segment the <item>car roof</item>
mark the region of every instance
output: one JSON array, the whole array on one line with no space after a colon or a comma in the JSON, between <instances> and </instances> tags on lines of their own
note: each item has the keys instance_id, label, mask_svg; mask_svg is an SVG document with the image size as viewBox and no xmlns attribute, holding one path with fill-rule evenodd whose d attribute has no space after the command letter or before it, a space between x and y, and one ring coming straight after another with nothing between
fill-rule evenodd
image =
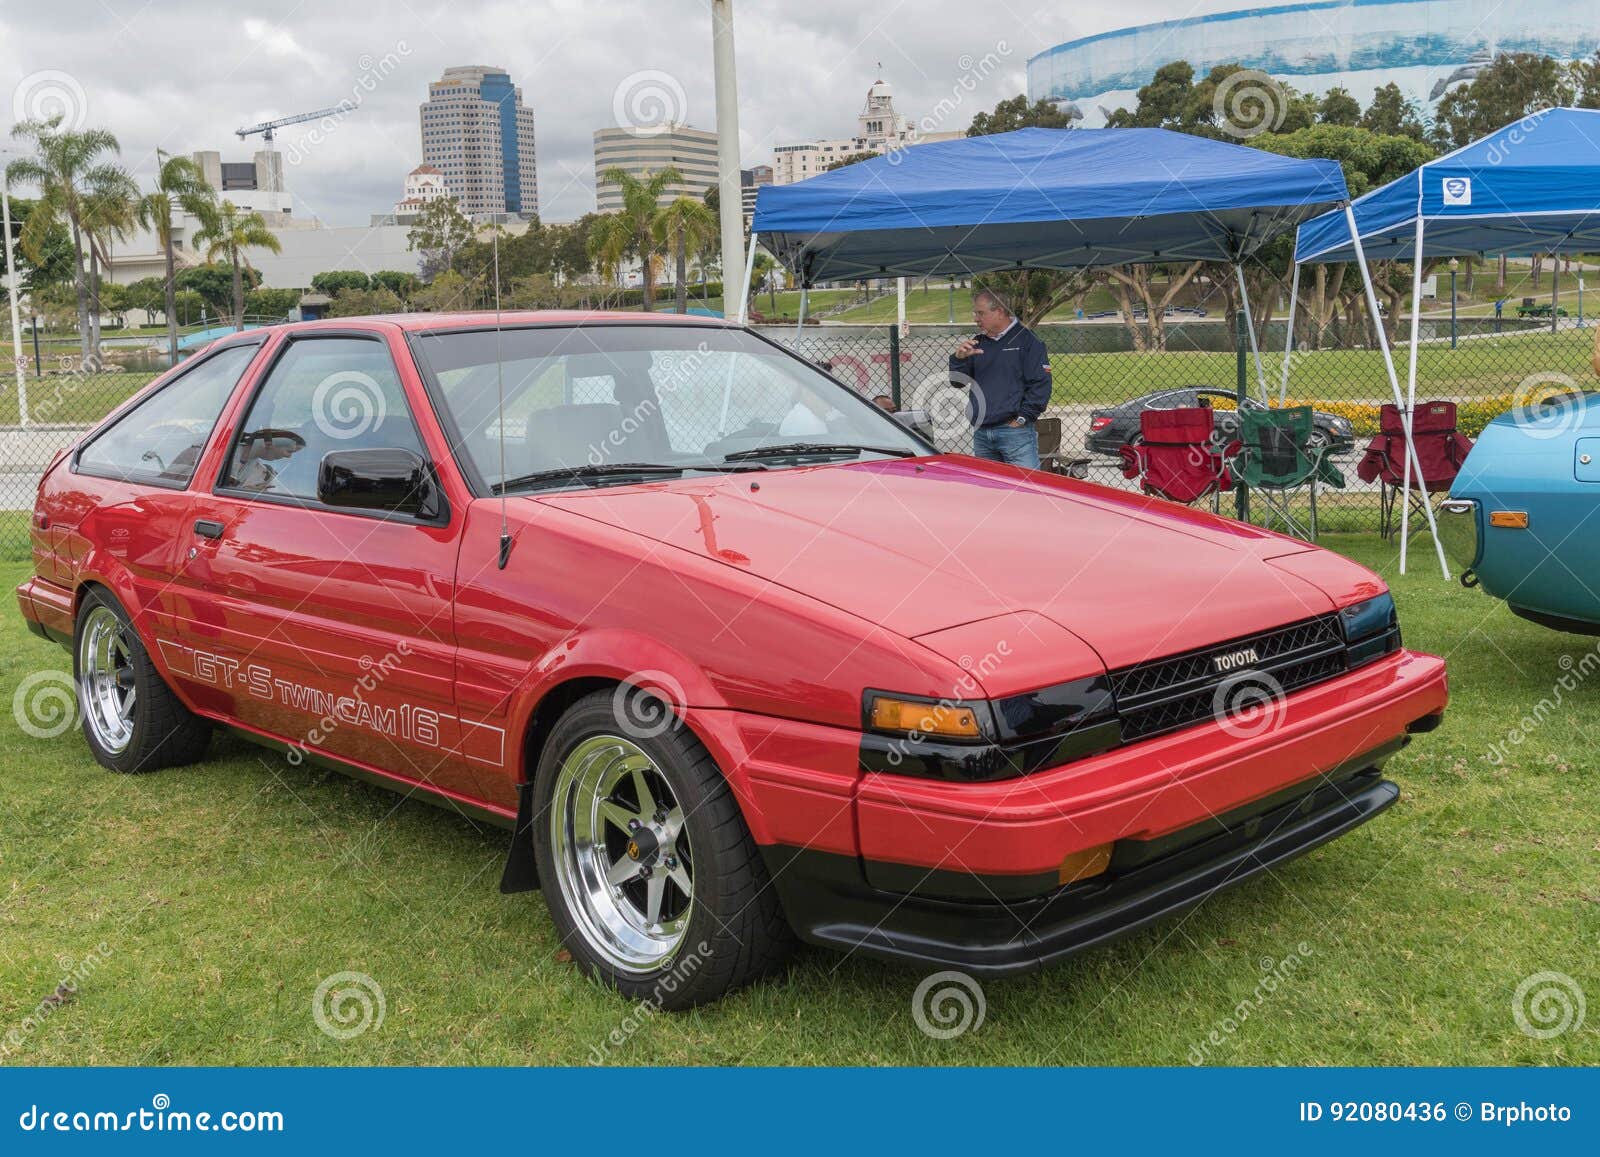
<instances>
[{"instance_id":1,"label":"car roof","mask_svg":"<svg viewBox=\"0 0 1600 1157\"><path fill-rule=\"evenodd\" d=\"M310 329L369 328L376 324L396 327L408 332L419 332L438 329L493 329L498 325L505 328L535 325L574 325L649 324L665 326L692 325L731 327L737 324L721 318L670 313L585 310L541 310L537 311L480 311L388 314L297 322L271 327L292 332Z\"/></svg>"}]
</instances>

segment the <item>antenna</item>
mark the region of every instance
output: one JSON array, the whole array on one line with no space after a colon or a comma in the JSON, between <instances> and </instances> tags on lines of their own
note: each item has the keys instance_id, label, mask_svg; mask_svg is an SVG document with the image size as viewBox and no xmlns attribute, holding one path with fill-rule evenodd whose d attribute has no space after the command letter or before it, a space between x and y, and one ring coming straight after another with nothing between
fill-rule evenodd
<instances>
[{"instance_id":1,"label":"antenna","mask_svg":"<svg viewBox=\"0 0 1600 1157\"><path fill-rule=\"evenodd\" d=\"M498 569L506 569L512 544L507 515L505 452L505 428L503 374L503 362L501 350L501 296L498 257L499 226L495 224L493 235L493 261L496 351L497 393L497 436L501 485L499 493L500 505L500 531L498 557Z\"/></svg>"}]
</instances>

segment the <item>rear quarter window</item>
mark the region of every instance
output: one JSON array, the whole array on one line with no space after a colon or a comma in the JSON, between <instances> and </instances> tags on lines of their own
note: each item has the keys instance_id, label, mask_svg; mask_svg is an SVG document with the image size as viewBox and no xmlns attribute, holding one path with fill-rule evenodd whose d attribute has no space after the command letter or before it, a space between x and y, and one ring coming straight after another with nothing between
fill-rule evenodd
<instances>
[{"instance_id":1,"label":"rear quarter window","mask_svg":"<svg viewBox=\"0 0 1600 1157\"><path fill-rule=\"evenodd\" d=\"M177 487L188 486L204 448L228 399L260 346L252 344L231 347L205 358L154 392L96 436L79 451L76 467L79 471L125 481Z\"/></svg>"}]
</instances>

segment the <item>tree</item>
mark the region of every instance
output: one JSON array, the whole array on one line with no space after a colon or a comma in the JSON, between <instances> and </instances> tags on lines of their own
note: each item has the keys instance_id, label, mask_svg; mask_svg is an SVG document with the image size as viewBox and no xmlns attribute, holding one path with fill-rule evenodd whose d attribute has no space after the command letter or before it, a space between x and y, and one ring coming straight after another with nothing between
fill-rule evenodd
<instances>
[{"instance_id":1,"label":"tree","mask_svg":"<svg viewBox=\"0 0 1600 1157\"><path fill-rule=\"evenodd\" d=\"M178 326L176 318L176 263L173 226L179 210L203 221L212 209L215 199L214 191L205 182L199 167L190 158L168 155L158 149L155 186L136 201L134 217L140 226L154 233L163 252L165 271L162 305L168 332L170 364L176 364L178 357Z\"/></svg>"},{"instance_id":2,"label":"tree","mask_svg":"<svg viewBox=\"0 0 1600 1157\"><path fill-rule=\"evenodd\" d=\"M1362 116L1359 126L1380 135L1391 136L1405 136L1420 141L1424 138L1424 126L1414 104L1408 100L1397 83L1391 82L1375 90L1372 102Z\"/></svg>"},{"instance_id":3,"label":"tree","mask_svg":"<svg viewBox=\"0 0 1600 1157\"><path fill-rule=\"evenodd\" d=\"M1535 53L1502 53L1468 83L1447 93L1437 106L1434 130L1440 147L1459 148L1495 130L1542 109L1570 104L1575 99L1571 72L1555 59Z\"/></svg>"},{"instance_id":4,"label":"tree","mask_svg":"<svg viewBox=\"0 0 1600 1157\"><path fill-rule=\"evenodd\" d=\"M19 246L15 254L17 272L20 283L35 289L54 284L71 285L73 281L73 246L71 236L65 224L57 219L49 223L42 229L34 252L30 253ZM13 198L11 204L13 237L19 241L37 204L33 199Z\"/></svg>"},{"instance_id":5,"label":"tree","mask_svg":"<svg viewBox=\"0 0 1600 1157\"><path fill-rule=\"evenodd\" d=\"M372 288L347 288L340 291L334 296L328 310L328 317L345 317L368 316L402 312L406 306L392 290L380 286Z\"/></svg>"},{"instance_id":6,"label":"tree","mask_svg":"<svg viewBox=\"0 0 1600 1157\"><path fill-rule=\"evenodd\" d=\"M641 178L617 167L608 168L602 176L603 183L618 186L621 190L622 208L618 212L601 216L593 225L589 239L589 251L606 269L613 279L624 257L635 256L641 261L644 310L653 309L655 281L654 248L659 216L662 211L661 200L670 186L682 183L682 175L671 165Z\"/></svg>"},{"instance_id":7,"label":"tree","mask_svg":"<svg viewBox=\"0 0 1600 1157\"><path fill-rule=\"evenodd\" d=\"M392 270L381 270L371 274L370 283L373 288L386 288L403 301L407 301L415 290L420 287L421 282L415 273ZM539 229L535 224L529 231L531 235Z\"/></svg>"},{"instance_id":8,"label":"tree","mask_svg":"<svg viewBox=\"0 0 1600 1157\"><path fill-rule=\"evenodd\" d=\"M117 184L121 169L106 158L121 151L114 135L104 130L69 131L61 129L61 115L43 121L26 120L13 127L12 137L30 142L35 155L15 159L7 165L5 176L8 185L33 184L40 192L19 238L23 251L36 262L42 260L51 227L64 223L70 233L72 246L72 275L81 352L86 364L95 356L89 307L90 289L84 267L85 243L92 243L90 227L98 227L97 197Z\"/></svg>"},{"instance_id":9,"label":"tree","mask_svg":"<svg viewBox=\"0 0 1600 1157\"><path fill-rule=\"evenodd\" d=\"M1357 126L1360 122L1362 111L1359 103L1343 86L1335 86L1325 93L1317 107L1317 123L1344 126Z\"/></svg>"},{"instance_id":10,"label":"tree","mask_svg":"<svg viewBox=\"0 0 1600 1157\"><path fill-rule=\"evenodd\" d=\"M1072 117L1047 100L1041 99L1030 104L1025 93L1000 101L992 112L977 112L966 133L970 137L994 134L1029 127L1068 129L1072 127Z\"/></svg>"},{"instance_id":11,"label":"tree","mask_svg":"<svg viewBox=\"0 0 1600 1157\"><path fill-rule=\"evenodd\" d=\"M134 281L125 287L126 299L129 308L141 310L150 315L166 310L169 319L174 311L167 308L168 303L166 291L168 283L163 277L151 276Z\"/></svg>"},{"instance_id":12,"label":"tree","mask_svg":"<svg viewBox=\"0 0 1600 1157\"><path fill-rule=\"evenodd\" d=\"M824 171L831 171L839 169L878 157L883 154L871 151L862 151L849 154L834 161L825 167Z\"/></svg>"},{"instance_id":13,"label":"tree","mask_svg":"<svg viewBox=\"0 0 1600 1157\"><path fill-rule=\"evenodd\" d=\"M1573 82L1575 90L1574 106L1587 109L1600 109L1600 50L1586 61L1575 61L1572 65Z\"/></svg>"},{"instance_id":14,"label":"tree","mask_svg":"<svg viewBox=\"0 0 1600 1157\"><path fill-rule=\"evenodd\" d=\"M457 251L474 238L474 228L453 197L442 197L429 202L408 234L408 247L413 251L421 251L421 279L429 283L444 270L452 268Z\"/></svg>"},{"instance_id":15,"label":"tree","mask_svg":"<svg viewBox=\"0 0 1600 1157\"><path fill-rule=\"evenodd\" d=\"M428 283L414 293L411 302L412 307L418 310L430 312L445 312L467 308L472 302L469 296L471 285L468 280L456 271L447 269L442 271Z\"/></svg>"},{"instance_id":16,"label":"tree","mask_svg":"<svg viewBox=\"0 0 1600 1157\"><path fill-rule=\"evenodd\" d=\"M88 286L90 298L89 318L92 350L99 351L101 313L113 312L102 304L103 270L109 275L112 240L125 237L133 228L139 195L137 185L120 165L106 165L90 180L83 221L89 256Z\"/></svg>"},{"instance_id":17,"label":"tree","mask_svg":"<svg viewBox=\"0 0 1600 1157\"><path fill-rule=\"evenodd\" d=\"M314 274L311 280L311 290L332 297L345 290L352 289L364 290L371 286L371 280L367 274L358 270L328 270Z\"/></svg>"},{"instance_id":18,"label":"tree","mask_svg":"<svg viewBox=\"0 0 1600 1157\"><path fill-rule=\"evenodd\" d=\"M287 317L299 303L302 293L297 289L259 287L247 291L245 296L246 314L260 317L277 318Z\"/></svg>"},{"instance_id":19,"label":"tree","mask_svg":"<svg viewBox=\"0 0 1600 1157\"><path fill-rule=\"evenodd\" d=\"M702 253L712 237L718 232L719 222L702 200L679 196L660 212L656 225L656 239L659 244L670 245L675 257L676 311L681 314L687 313L687 298L688 260L691 252Z\"/></svg>"},{"instance_id":20,"label":"tree","mask_svg":"<svg viewBox=\"0 0 1600 1157\"><path fill-rule=\"evenodd\" d=\"M232 297L233 274L229 267L221 264L209 262L180 270L177 275L177 284L180 290L188 290L197 294L203 304L219 319L229 314ZM250 267L242 271L241 276L246 292L260 285L261 274Z\"/></svg>"},{"instance_id":21,"label":"tree","mask_svg":"<svg viewBox=\"0 0 1600 1157\"><path fill-rule=\"evenodd\" d=\"M259 212L241 210L230 201L224 200L221 205L209 211L206 219L194 239L196 247L204 247L207 261L214 261L220 256L226 258L232 270L232 302L236 327L243 327L244 289L242 270L250 266L245 252L251 248L262 248L274 253L281 252L281 245Z\"/></svg>"},{"instance_id":22,"label":"tree","mask_svg":"<svg viewBox=\"0 0 1600 1157\"><path fill-rule=\"evenodd\" d=\"M1187 123L1194 82L1194 69L1188 62L1180 60L1167 63L1158 68L1150 81L1137 91L1135 109L1118 108L1107 118L1108 127L1156 127L1177 128Z\"/></svg>"}]
</instances>

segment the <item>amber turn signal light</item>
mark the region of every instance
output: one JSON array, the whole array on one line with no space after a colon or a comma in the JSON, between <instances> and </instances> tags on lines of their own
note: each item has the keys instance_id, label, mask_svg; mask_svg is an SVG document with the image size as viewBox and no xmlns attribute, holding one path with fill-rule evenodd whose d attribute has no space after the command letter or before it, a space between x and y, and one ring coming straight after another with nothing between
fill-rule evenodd
<instances>
[{"instance_id":1,"label":"amber turn signal light","mask_svg":"<svg viewBox=\"0 0 1600 1157\"><path fill-rule=\"evenodd\" d=\"M1491 526L1497 527L1519 529L1527 529L1529 524L1529 517L1527 511L1492 511L1489 516L1489 522Z\"/></svg>"},{"instance_id":2,"label":"amber turn signal light","mask_svg":"<svg viewBox=\"0 0 1600 1157\"><path fill-rule=\"evenodd\" d=\"M959 738L978 738L981 734L976 713L971 707L962 704L922 702L879 695L872 700L869 718L873 730Z\"/></svg>"},{"instance_id":3,"label":"amber turn signal light","mask_svg":"<svg viewBox=\"0 0 1600 1157\"><path fill-rule=\"evenodd\" d=\"M1061 863L1058 870L1058 879L1060 884L1065 885L1104 873L1110 864L1113 845L1108 843L1070 854Z\"/></svg>"}]
</instances>

